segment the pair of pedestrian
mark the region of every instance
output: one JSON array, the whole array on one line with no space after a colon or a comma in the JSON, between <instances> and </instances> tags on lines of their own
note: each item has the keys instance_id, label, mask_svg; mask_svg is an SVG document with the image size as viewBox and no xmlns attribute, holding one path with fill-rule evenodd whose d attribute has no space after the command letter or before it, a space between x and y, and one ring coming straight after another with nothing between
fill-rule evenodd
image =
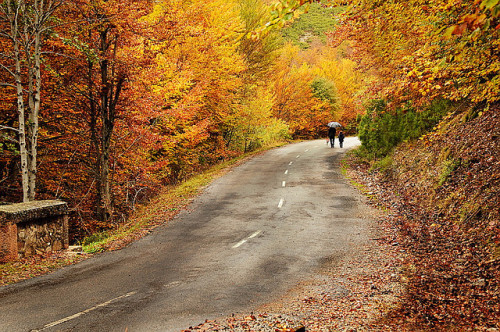
<instances>
[{"instance_id":1,"label":"pair of pedestrian","mask_svg":"<svg viewBox=\"0 0 500 332\"><path fill-rule=\"evenodd\" d=\"M334 145L336 133L336 128L332 127L330 127L328 132L328 136L330 141L331 148L334 148ZM338 135L338 138L340 147L342 149L345 136L343 132L341 130Z\"/></svg>"}]
</instances>

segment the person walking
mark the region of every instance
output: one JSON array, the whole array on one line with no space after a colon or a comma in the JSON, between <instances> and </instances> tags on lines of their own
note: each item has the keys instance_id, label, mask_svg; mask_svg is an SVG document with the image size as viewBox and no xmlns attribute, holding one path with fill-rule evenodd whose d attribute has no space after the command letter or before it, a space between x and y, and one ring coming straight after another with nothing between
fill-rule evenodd
<instances>
[{"instance_id":1,"label":"person walking","mask_svg":"<svg viewBox=\"0 0 500 332\"><path fill-rule=\"evenodd\" d=\"M343 144L345 136L343 132L344 131L340 131L338 135L338 137L340 148L344 147L343 146Z\"/></svg>"},{"instance_id":2,"label":"person walking","mask_svg":"<svg viewBox=\"0 0 500 332\"><path fill-rule=\"evenodd\" d=\"M328 136L330 140L330 143L332 149L334 146L334 142L336 134L336 128L332 126L333 127L330 127L328 132Z\"/></svg>"}]
</instances>

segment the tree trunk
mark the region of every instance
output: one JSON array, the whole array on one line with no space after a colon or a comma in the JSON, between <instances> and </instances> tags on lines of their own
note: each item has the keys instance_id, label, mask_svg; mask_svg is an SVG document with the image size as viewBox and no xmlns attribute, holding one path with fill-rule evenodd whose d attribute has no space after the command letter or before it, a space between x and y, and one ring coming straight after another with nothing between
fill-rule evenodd
<instances>
[{"instance_id":1,"label":"tree trunk","mask_svg":"<svg viewBox=\"0 0 500 332\"><path fill-rule=\"evenodd\" d=\"M15 67L14 77L17 97L18 123L19 148L21 163L21 175L23 194L23 202L29 201L29 184L28 161L28 155L26 143L25 105L24 101L24 97L22 77L21 54L18 36L20 8L20 5L16 6L8 6L7 10L10 20L11 35L13 44ZM16 11L12 11L13 7Z\"/></svg>"},{"instance_id":2,"label":"tree trunk","mask_svg":"<svg viewBox=\"0 0 500 332\"><path fill-rule=\"evenodd\" d=\"M30 145L28 169L29 184L28 191L29 200L35 200L36 186L37 160L37 149L38 143L39 123L38 118L40 107L41 77L41 38L40 31L37 30L34 37L35 41L33 59L34 57L34 64L31 75L30 82L29 98L30 102L30 124L29 137ZM40 19L37 13L37 21L41 20Z\"/></svg>"},{"instance_id":3,"label":"tree trunk","mask_svg":"<svg viewBox=\"0 0 500 332\"><path fill-rule=\"evenodd\" d=\"M0 14L3 14L0 19L10 24L10 31L4 34L12 43L12 52L7 58L12 59L15 65L15 69L12 73L8 67L2 66L13 78L16 91L17 107L19 123L18 128L20 157L21 161L21 172L23 195L23 202L35 200L37 164L37 153L39 126L38 118L40 109L41 91L42 86L41 77L41 65L43 34L48 28L48 22L51 16L62 4L65 0L36 0L27 2L23 0L15 1L11 0L0 3L1 7ZM27 78L22 76L27 74ZM27 101L24 100L27 95Z\"/></svg>"},{"instance_id":4,"label":"tree trunk","mask_svg":"<svg viewBox=\"0 0 500 332\"><path fill-rule=\"evenodd\" d=\"M110 160L113 134L116 118L116 108L125 79L123 75L116 77L114 61L108 60L108 56L115 60L117 48L117 36L111 36L114 27L106 24L99 33L99 44L98 48L101 59L99 62L100 86L101 88L95 96L96 100L91 100L91 126L95 126L91 130L92 139L96 153L97 164L95 165L97 178L99 182L98 191L98 213L101 220L105 222L109 222L113 215L112 186L110 172ZM89 61L89 90L93 91L92 72L93 65ZM100 121L97 120L97 110L99 110ZM99 131L98 121L102 125ZM93 96L93 92L88 95Z\"/></svg>"},{"instance_id":5,"label":"tree trunk","mask_svg":"<svg viewBox=\"0 0 500 332\"><path fill-rule=\"evenodd\" d=\"M103 126L103 132L102 149L100 161L100 171L101 169L100 177L100 192L102 211L101 210L103 221L108 221L112 215L112 207L111 190L109 173L110 167L109 168L110 157L111 135L113 130L112 126L108 124L108 126Z\"/></svg>"},{"instance_id":6,"label":"tree trunk","mask_svg":"<svg viewBox=\"0 0 500 332\"><path fill-rule=\"evenodd\" d=\"M28 160L28 156L26 144L26 135L25 114L25 110L23 90L22 82L21 77L21 67L19 55L19 48L17 42L15 42L14 51L15 55L16 69L15 76L17 96L17 105L19 122L18 126L19 140L19 146L21 162L21 174L22 178L23 198L23 202L29 201L29 183Z\"/></svg>"}]
</instances>

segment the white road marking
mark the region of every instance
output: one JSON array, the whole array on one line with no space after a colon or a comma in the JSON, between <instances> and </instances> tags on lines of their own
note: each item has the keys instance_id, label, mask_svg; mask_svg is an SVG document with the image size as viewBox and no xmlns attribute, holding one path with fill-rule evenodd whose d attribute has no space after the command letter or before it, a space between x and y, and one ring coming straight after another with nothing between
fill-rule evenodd
<instances>
[{"instance_id":1,"label":"white road marking","mask_svg":"<svg viewBox=\"0 0 500 332\"><path fill-rule=\"evenodd\" d=\"M236 244L235 245L234 244L232 248L234 249L237 248L243 244L247 242L247 239L244 239L242 240Z\"/></svg>"},{"instance_id":2,"label":"white road marking","mask_svg":"<svg viewBox=\"0 0 500 332\"><path fill-rule=\"evenodd\" d=\"M305 152L308 152L309 150L310 149L306 149Z\"/></svg>"},{"instance_id":3,"label":"white road marking","mask_svg":"<svg viewBox=\"0 0 500 332\"><path fill-rule=\"evenodd\" d=\"M175 287L181 284L183 282L179 281L174 281L172 282L171 282L167 284L164 285L164 287L171 288L171 287Z\"/></svg>"},{"instance_id":4,"label":"white road marking","mask_svg":"<svg viewBox=\"0 0 500 332\"><path fill-rule=\"evenodd\" d=\"M253 238L260 234L261 232L261 230L254 232L253 234L246 238L240 241L232 247L233 249L237 248L248 241L248 240Z\"/></svg>"},{"instance_id":5,"label":"white road marking","mask_svg":"<svg viewBox=\"0 0 500 332\"><path fill-rule=\"evenodd\" d=\"M297 155L296 159L297 157L297 159L300 158L301 155Z\"/></svg>"},{"instance_id":6,"label":"white road marking","mask_svg":"<svg viewBox=\"0 0 500 332\"><path fill-rule=\"evenodd\" d=\"M255 237L261 233L260 229L259 231L254 232L253 234L248 237L248 239L254 238Z\"/></svg>"},{"instance_id":7,"label":"white road marking","mask_svg":"<svg viewBox=\"0 0 500 332\"><path fill-rule=\"evenodd\" d=\"M282 181L282 187L285 187L286 185L286 181Z\"/></svg>"},{"instance_id":8,"label":"white road marking","mask_svg":"<svg viewBox=\"0 0 500 332\"><path fill-rule=\"evenodd\" d=\"M287 169L284 174L287 175L289 171Z\"/></svg>"},{"instance_id":9,"label":"white road marking","mask_svg":"<svg viewBox=\"0 0 500 332\"><path fill-rule=\"evenodd\" d=\"M293 163L292 160L289 164L290 165L294 164Z\"/></svg>"},{"instance_id":10,"label":"white road marking","mask_svg":"<svg viewBox=\"0 0 500 332\"><path fill-rule=\"evenodd\" d=\"M72 315L51 323L44 325L43 329L35 330L33 331L42 331L47 329L61 324L79 317L90 312L108 305L115 301L119 300L123 298L129 297L137 293L137 291L133 291L123 295L115 298L105 302L97 305L93 307Z\"/></svg>"},{"instance_id":11,"label":"white road marking","mask_svg":"<svg viewBox=\"0 0 500 332\"><path fill-rule=\"evenodd\" d=\"M278 203L278 208L281 208L283 206L284 200L285 199L281 198L279 204Z\"/></svg>"}]
</instances>

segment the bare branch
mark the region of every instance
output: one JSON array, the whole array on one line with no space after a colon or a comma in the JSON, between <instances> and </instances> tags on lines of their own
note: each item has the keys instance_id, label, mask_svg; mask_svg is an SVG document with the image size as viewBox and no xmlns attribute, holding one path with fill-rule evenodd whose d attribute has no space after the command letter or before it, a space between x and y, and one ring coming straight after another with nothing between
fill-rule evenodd
<instances>
[{"instance_id":1,"label":"bare branch","mask_svg":"<svg viewBox=\"0 0 500 332\"><path fill-rule=\"evenodd\" d=\"M18 133L20 131L17 129L12 127L0 125L0 130L9 130L14 131Z\"/></svg>"},{"instance_id":2,"label":"bare branch","mask_svg":"<svg viewBox=\"0 0 500 332\"><path fill-rule=\"evenodd\" d=\"M92 19L90 20L86 19L82 19L80 20L70 21L52 25L48 25L44 28L40 29L40 32L44 33L45 32L49 30L53 30L60 27L64 26L73 25L75 24L85 22L83 23L92 22L97 22L102 20L100 19Z\"/></svg>"},{"instance_id":3,"label":"bare branch","mask_svg":"<svg viewBox=\"0 0 500 332\"><path fill-rule=\"evenodd\" d=\"M15 77L15 73L6 66L2 64L0 64L0 68L4 69L6 71L11 75Z\"/></svg>"},{"instance_id":4,"label":"bare branch","mask_svg":"<svg viewBox=\"0 0 500 332\"><path fill-rule=\"evenodd\" d=\"M12 55L12 54L0 52L0 57L4 59L8 59L12 60L14 59Z\"/></svg>"},{"instance_id":5,"label":"bare branch","mask_svg":"<svg viewBox=\"0 0 500 332\"><path fill-rule=\"evenodd\" d=\"M16 88L16 86L12 84L6 83L1 83L0 81L0 86L9 87Z\"/></svg>"},{"instance_id":6,"label":"bare branch","mask_svg":"<svg viewBox=\"0 0 500 332\"><path fill-rule=\"evenodd\" d=\"M13 40L13 36L10 34L5 33L5 32L0 30L0 36L10 40Z\"/></svg>"}]
</instances>

